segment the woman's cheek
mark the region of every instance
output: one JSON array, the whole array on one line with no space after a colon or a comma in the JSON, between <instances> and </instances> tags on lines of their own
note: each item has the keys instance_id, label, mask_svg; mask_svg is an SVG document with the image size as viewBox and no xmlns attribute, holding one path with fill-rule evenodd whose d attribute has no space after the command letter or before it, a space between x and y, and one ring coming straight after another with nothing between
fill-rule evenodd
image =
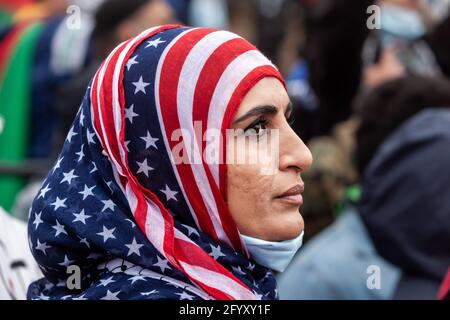
<instances>
[{"instance_id":1,"label":"woman's cheek","mask_svg":"<svg viewBox=\"0 0 450 320\"><path fill-rule=\"evenodd\" d=\"M231 188L240 193L241 201L252 201L253 206L258 205L261 201L265 202L271 198L271 192L273 189L273 175L263 175L260 173L261 167L257 165L234 165L230 171L229 169L229 183Z\"/></svg>"},{"instance_id":2,"label":"woman's cheek","mask_svg":"<svg viewBox=\"0 0 450 320\"><path fill-rule=\"evenodd\" d=\"M271 195L273 180L273 176L263 176L259 174L259 167L254 165L237 165L230 168L228 177L229 183L228 199L231 212L235 220L240 231L244 234L257 237L262 237L265 233L266 225L270 218L272 211Z\"/></svg>"},{"instance_id":3,"label":"woman's cheek","mask_svg":"<svg viewBox=\"0 0 450 320\"><path fill-rule=\"evenodd\" d=\"M229 178L229 183L230 187L242 193L240 196L243 201L248 200L253 202L253 206L257 206L260 201L265 202L271 199L272 195L273 185L276 170L278 169L274 155L271 151L265 144L251 143L247 143L243 149L239 148L237 143L233 151L237 155L239 151L244 152L246 161L246 163L240 164L232 164L228 165Z\"/></svg>"}]
</instances>

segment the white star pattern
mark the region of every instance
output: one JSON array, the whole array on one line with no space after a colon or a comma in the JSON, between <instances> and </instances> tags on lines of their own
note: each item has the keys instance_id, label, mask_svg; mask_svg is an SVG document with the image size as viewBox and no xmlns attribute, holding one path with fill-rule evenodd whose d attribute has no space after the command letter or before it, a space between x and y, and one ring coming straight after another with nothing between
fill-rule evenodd
<instances>
[{"instance_id":1,"label":"white star pattern","mask_svg":"<svg viewBox=\"0 0 450 320\"><path fill-rule=\"evenodd\" d=\"M47 243L45 242L42 243L38 240L40 239L37 239L37 243L35 249L35 250L39 250L43 252L44 255L47 255L46 250L52 246L47 246Z\"/></svg>"},{"instance_id":2,"label":"white star pattern","mask_svg":"<svg viewBox=\"0 0 450 320\"><path fill-rule=\"evenodd\" d=\"M138 56L139 55L136 55L134 56L128 60L126 66L128 71L129 71L131 67L135 64L139 64L140 63L136 60Z\"/></svg>"},{"instance_id":3,"label":"white star pattern","mask_svg":"<svg viewBox=\"0 0 450 320\"><path fill-rule=\"evenodd\" d=\"M181 288L185 287L181 284L173 282L167 279L161 279L167 282L165 283L170 286L172 286L176 288Z\"/></svg>"},{"instance_id":4,"label":"white star pattern","mask_svg":"<svg viewBox=\"0 0 450 320\"><path fill-rule=\"evenodd\" d=\"M79 124L80 122L80 126L84 126L84 119L85 117L83 111L81 111L80 115L80 119Z\"/></svg>"},{"instance_id":5,"label":"white star pattern","mask_svg":"<svg viewBox=\"0 0 450 320\"><path fill-rule=\"evenodd\" d=\"M162 41L161 38L158 38L158 39L150 41L147 41L147 46L144 48L152 47L157 48L159 44L164 43L167 41Z\"/></svg>"},{"instance_id":6,"label":"white star pattern","mask_svg":"<svg viewBox=\"0 0 450 320\"><path fill-rule=\"evenodd\" d=\"M193 300L194 296L188 294L184 291L181 293L175 293L175 294L180 296L180 298L178 299L183 300Z\"/></svg>"},{"instance_id":7,"label":"white star pattern","mask_svg":"<svg viewBox=\"0 0 450 320\"><path fill-rule=\"evenodd\" d=\"M135 87L134 95L135 94L139 92L144 92L142 93L146 94L145 88L151 84L143 81L143 77L141 75L139 79L137 82L134 82L132 83Z\"/></svg>"},{"instance_id":8,"label":"white star pattern","mask_svg":"<svg viewBox=\"0 0 450 320\"><path fill-rule=\"evenodd\" d=\"M52 228L56 230L55 238L56 237L57 237L62 233L67 235L67 231L66 233L64 225L61 225L57 219L56 221L56 225L52 226Z\"/></svg>"},{"instance_id":9,"label":"white star pattern","mask_svg":"<svg viewBox=\"0 0 450 320\"><path fill-rule=\"evenodd\" d=\"M43 188L41 189L39 194L38 199L42 197L43 198L45 198L46 193L49 191L51 191L51 188L49 188L49 184L48 184Z\"/></svg>"},{"instance_id":10,"label":"white star pattern","mask_svg":"<svg viewBox=\"0 0 450 320\"><path fill-rule=\"evenodd\" d=\"M93 169L88 173L93 173L98 170L96 164L93 162L90 163L93 164Z\"/></svg>"},{"instance_id":11,"label":"white star pattern","mask_svg":"<svg viewBox=\"0 0 450 320\"><path fill-rule=\"evenodd\" d=\"M163 273L165 270L166 269L171 269L170 265L169 267L168 264L168 260L162 259L158 256L157 257L158 262L152 265L160 268Z\"/></svg>"},{"instance_id":12,"label":"white star pattern","mask_svg":"<svg viewBox=\"0 0 450 320\"><path fill-rule=\"evenodd\" d=\"M70 185L72 182L72 180L78 178L78 176L74 174L75 169L73 169L69 172L63 172L63 176L65 177L61 180L60 184L66 182Z\"/></svg>"},{"instance_id":13,"label":"white star pattern","mask_svg":"<svg viewBox=\"0 0 450 320\"><path fill-rule=\"evenodd\" d=\"M89 144L96 144L96 143L93 138L95 136L95 132L93 132L91 133L88 129L87 132L87 139Z\"/></svg>"},{"instance_id":14,"label":"white star pattern","mask_svg":"<svg viewBox=\"0 0 450 320\"><path fill-rule=\"evenodd\" d=\"M233 271L234 271L238 274L245 275L245 271L244 273L239 265L238 267L232 267Z\"/></svg>"},{"instance_id":15,"label":"white star pattern","mask_svg":"<svg viewBox=\"0 0 450 320\"><path fill-rule=\"evenodd\" d=\"M75 218L72 222L80 222L84 224L86 224L86 219L90 218L92 216L86 215L85 216L85 211L83 208L80 213L76 214L77 213L72 214L76 217Z\"/></svg>"},{"instance_id":16,"label":"white star pattern","mask_svg":"<svg viewBox=\"0 0 450 320\"><path fill-rule=\"evenodd\" d=\"M129 279L127 279L131 281L131 284L133 284L137 281L146 281L146 278L144 276L140 275L136 275L134 276Z\"/></svg>"},{"instance_id":17,"label":"white star pattern","mask_svg":"<svg viewBox=\"0 0 450 320\"><path fill-rule=\"evenodd\" d=\"M104 279L100 279L100 284L96 286L101 286L105 287L111 283L113 283L117 281L113 280L113 276L109 277L111 278Z\"/></svg>"},{"instance_id":18,"label":"white star pattern","mask_svg":"<svg viewBox=\"0 0 450 320\"><path fill-rule=\"evenodd\" d=\"M96 186L88 187L86 184L84 187L84 190L77 193L84 195L83 196L83 200L84 200L89 196L94 196L93 192L92 191L95 187Z\"/></svg>"},{"instance_id":19,"label":"white star pattern","mask_svg":"<svg viewBox=\"0 0 450 320\"><path fill-rule=\"evenodd\" d=\"M125 118L129 120L131 124L133 123L133 119L134 117L138 117L138 114L135 113L133 109L134 109L134 106L133 103L130 107L125 109Z\"/></svg>"},{"instance_id":20,"label":"white star pattern","mask_svg":"<svg viewBox=\"0 0 450 320\"><path fill-rule=\"evenodd\" d=\"M190 237L192 233L193 233L198 236L199 236L199 234L197 230L187 225L183 224L183 227L187 229L188 230L188 234Z\"/></svg>"},{"instance_id":21,"label":"white star pattern","mask_svg":"<svg viewBox=\"0 0 450 320\"><path fill-rule=\"evenodd\" d=\"M257 300L261 300L263 296L262 294L258 294L257 292L254 292L255 295Z\"/></svg>"},{"instance_id":22,"label":"white star pattern","mask_svg":"<svg viewBox=\"0 0 450 320\"><path fill-rule=\"evenodd\" d=\"M81 243L85 244L89 249L90 247L90 245L86 238L80 238L80 243Z\"/></svg>"},{"instance_id":23,"label":"white star pattern","mask_svg":"<svg viewBox=\"0 0 450 320\"><path fill-rule=\"evenodd\" d=\"M136 226L136 224L130 219L126 219L124 220L130 222L132 228L135 228Z\"/></svg>"},{"instance_id":24,"label":"white star pattern","mask_svg":"<svg viewBox=\"0 0 450 320\"><path fill-rule=\"evenodd\" d=\"M116 228L108 229L104 226L103 227L103 231L96 234L102 236L103 238L104 243L106 243L107 240L112 239L116 239L116 238L113 234Z\"/></svg>"},{"instance_id":25,"label":"white star pattern","mask_svg":"<svg viewBox=\"0 0 450 320\"><path fill-rule=\"evenodd\" d=\"M45 295L42 293L37 297L41 300L49 300L50 298L50 297Z\"/></svg>"},{"instance_id":26,"label":"white star pattern","mask_svg":"<svg viewBox=\"0 0 450 320\"><path fill-rule=\"evenodd\" d=\"M168 201L172 199L176 201L177 201L177 198L174 196L179 192L170 190L170 189L167 184L164 190L159 190L164 193L166 197L166 201Z\"/></svg>"},{"instance_id":27,"label":"white star pattern","mask_svg":"<svg viewBox=\"0 0 450 320\"><path fill-rule=\"evenodd\" d=\"M81 145L81 147L80 151L75 154L79 156L78 161L79 162L83 159L85 155L84 154L83 147L84 149L84 145L85 144Z\"/></svg>"},{"instance_id":28,"label":"white star pattern","mask_svg":"<svg viewBox=\"0 0 450 320\"><path fill-rule=\"evenodd\" d=\"M115 204L114 203L112 200L108 199L109 200L104 200L100 201L104 204L104 206L101 212L103 212L109 209L109 210L114 211Z\"/></svg>"},{"instance_id":29,"label":"white star pattern","mask_svg":"<svg viewBox=\"0 0 450 320\"><path fill-rule=\"evenodd\" d=\"M130 152L128 145L129 145L130 141L124 141L124 145L127 152Z\"/></svg>"},{"instance_id":30,"label":"white star pattern","mask_svg":"<svg viewBox=\"0 0 450 320\"><path fill-rule=\"evenodd\" d=\"M71 140L73 136L74 136L79 134L74 132L74 127L71 127L71 128L67 136L66 141L69 141L67 142L71 143Z\"/></svg>"},{"instance_id":31,"label":"white star pattern","mask_svg":"<svg viewBox=\"0 0 450 320\"><path fill-rule=\"evenodd\" d=\"M216 260L222 256L225 256L225 254L223 254L220 248L220 245L219 245L216 247L210 244L210 246L212 250L212 252L208 254L211 256Z\"/></svg>"},{"instance_id":32,"label":"white star pattern","mask_svg":"<svg viewBox=\"0 0 450 320\"><path fill-rule=\"evenodd\" d=\"M66 202L67 198L63 199L59 199L59 197L57 197L55 201L50 205L54 206L55 211L62 207L67 207L67 205L65 205L65 200Z\"/></svg>"},{"instance_id":33,"label":"white star pattern","mask_svg":"<svg viewBox=\"0 0 450 320\"><path fill-rule=\"evenodd\" d=\"M135 254L139 256L140 256L140 248L144 245L137 243L135 238L134 237L132 243L128 244L125 244L125 245L129 250L127 256L132 255L130 254Z\"/></svg>"},{"instance_id":34,"label":"white star pattern","mask_svg":"<svg viewBox=\"0 0 450 320\"><path fill-rule=\"evenodd\" d=\"M121 291L112 292L109 290L107 290L107 292L105 296L100 299L103 300L120 300L117 296L120 292Z\"/></svg>"},{"instance_id":35,"label":"white star pattern","mask_svg":"<svg viewBox=\"0 0 450 320\"><path fill-rule=\"evenodd\" d=\"M148 177L149 171L151 171L155 169L151 167L148 164L147 159L145 159L141 162L136 161L136 162L139 167L137 174L141 173L145 173L143 174Z\"/></svg>"},{"instance_id":36,"label":"white star pattern","mask_svg":"<svg viewBox=\"0 0 450 320\"><path fill-rule=\"evenodd\" d=\"M152 290L148 292L141 292L140 294L144 296L148 296L154 294L159 293L159 291L155 289L153 290Z\"/></svg>"},{"instance_id":37,"label":"white star pattern","mask_svg":"<svg viewBox=\"0 0 450 320\"><path fill-rule=\"evenodd\" d=\"M41 219L41 217L42 211L38 213L35 213L35 215L33 223L35 225L35 229L36 231L39 225L40 224L44 222Z\"/></svg>"},{"instance_id":38,"label":"white star pattern","mask_svg":"<svg viewBox=\"0 0 450 320\"><path fill-rule=\"evenodd\" d=\"M69 266L74 262L73 260L69 260L66 254L64 257L64 261L58 264L59 265L67 268Z\"/></svg>"},{"instance_id":39,"label":"white star pattern","mask_svg":"<svg viewBox=\"0 0 450 320\"><path fill-rule=\"evenodd\" d=\"M159 139L158 138L154 138L151 136L149 131L147 131L147 135L144 137L140 137L140 139L144 140L146 144L145 148L148 149L150 147L155 147L153 148L158 149L156 145L156 143Z\"/></svg>"},{"instance_id":40,"label":"white star pattern","mask_svg":"<svg viewBox=\"0 0 450 320\"><path fill-rule=\"evenodd\" d=\"M54 167L52 171L53 174L56 170L56 169L60 168L61 163L64 157L62 157L58 159L57 162Z\"/></svg>"}]
</instances>

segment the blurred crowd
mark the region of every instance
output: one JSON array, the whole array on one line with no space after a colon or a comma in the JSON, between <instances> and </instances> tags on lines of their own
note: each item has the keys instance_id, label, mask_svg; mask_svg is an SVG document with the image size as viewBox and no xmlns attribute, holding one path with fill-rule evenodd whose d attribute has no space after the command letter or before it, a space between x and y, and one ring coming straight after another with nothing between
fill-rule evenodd
<instances>
[{"instance_id":1,"label":"blurred crowd","mask_svg":"<svg viewBox=\"0 0 450 320\"><path fill-rule=\"evenodd\" d=\"M314 158L313 167L303 176L306 187L301 212L305 221L305 244L287 271L278 276L280 299L450 299L450 150L450 0L95 0L0 0L0 209L0 227L13 218L19 230L25 230L18 220L27 221L30 205L41 186L42 180L55 162L77 112L88 84L103 60L115 46L152 26L175 23L231 30L253 43L276 64L286 79L295 114L294 129L310 148ZM26 284L30 275L17 281L17 258L7 254L8 232L0 234L0 298L3 290L12 298L24 298ZM24 257L20 266L39 276L29 259ZM26 239L21 247L28 252Z\"/></svg>"}]
</instances>

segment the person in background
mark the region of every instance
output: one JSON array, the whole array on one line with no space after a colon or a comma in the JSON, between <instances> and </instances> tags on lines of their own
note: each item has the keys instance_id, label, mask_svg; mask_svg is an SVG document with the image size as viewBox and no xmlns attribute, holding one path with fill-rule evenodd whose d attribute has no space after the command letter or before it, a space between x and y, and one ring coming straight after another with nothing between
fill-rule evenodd
<instances>
[{"instance_id":1,"label":"person in background","mask_svg":"<svg viewBox=\"0 0 450 320\"><path fill-rule=\"evenodd\" d=\"M355 143L354 134L358 125L358 121L355 116L349 119L349 120L336 124L329 135L316 137L310 140L307 144L311 151L315 160L311 168L304 176L304 180L309 186L305 191L303 196L305 203L302 209L302 213L305 219L308 223L308 227L305 231L305 240L306 242L331 224L341 214L346 202L352 202L359 192L353 187L358 181L358 176L353 159L353 154L355 147Z\"/></svg>"},{"instance_id":2,"label":"person in background","mask_svg":"<svg viewBox=\"0 0 450 320\"><path fill-rule=\"evenodd\" d=\"M361 71L363 66L361 56L363 46L369 31L366 25L367 15L366 10L375 0L364 0L352 2L347 0L323 0L313 1L301 0L302 5L305 11L305 42L304 57L308 66L309 74L309 83L318 100L318 122L317 135L326 135L330 133L335 124L347 120L352 113L352 102L358 92L361 80Z\"/></svg>"},{"instance_id":3,"label":"person in background","mask_svg":"<svg viewBox=\"0 0 450 320\"><path fill-rule=\"evenodd\" d=\"M228 6L226 0L189 0L188 19L189 25L201 27L206 27L220 29L229 29L228 12Z\"/></svg>"},{"instance_id":4,"label":"person in background","mask_svg":"<svg viewBox=\"0 0 450 320\"><path fill-rule=\"evenodd\" d=\"M450 14L432 30L425 38L425 40L429 45L434 54L437 61L443 74L448 78L450 78L450 41L448 41L450 38Z\"/></svg>"},{"instance_id":5,"label":"person in background","mask_svg":"<svg viewBox=\"0 0 450 320\"><path fill-rule=\"evenodd\" d=\"M278 277L280 299L434 299L450 262L450 253L448 245L450 241L450 203L448 199L450 177L447 168L450 157L450 83L444 79L409 76L387 82L374 89L360 100L358 114L360 123L356 135L356 163L361 179L360 198L355 205L347 207L334 224L308 242L287 270Z\"/></svg>"},{"instance_id":6,"label":"person in background","mask_svg":"<svg viewBox=\"0 0 450 320\"><path fill-rule=\"evenodd\" d=\"M25 300L27 291L29 284L43 276L31 253L28 242L26 223L18 220L11 216L0 206L0 300Z\"/></svg>"},{"instance_id":7,"label":"person in background","mask_svg":"<svg viewBox=\"0 0 450 320\"><path fill-rule=\"evenodd\" d=\"M320 113L316 95L310 84L311 77L308 63L305 59L301 64L297 64L292 73L287 79L288 88L292 94L295 115L294 128L307 142L316 160L313 166L304 177L309 186L304 195L305 203L303 214L310 227L306 231L306 240L325 227L339 215L346 201L352 202L359 193L353 184L357 182L358 176L352 156L355 144L354 134L358 121L352 110L349 120L334 124L328 135L320 135L320 128L324 120ZM429 7L420 5L414 1L378 1L382 6L381 29L372 31L362 50L362 58L364 62L361 72L361 92L366 94L384 82L396 79L409 74L442 76L446 60L440 61L431 49L442 50L440 56L445 57L447 41L443 41L446 30L439 25L446 14L441 12L440 18L429 18L427 12L432 12ZM427 44L423 35L429 27L429 35L433 35L436 39L433 43L435 48ZM376 40L385 39L383 48ZM361 94L351 99L356 101ZM406 23L401 22L406 19Z\"/></svg>"},{"instance_id":8,"label":"person in background","mask_svg":"<svg viewBox=\"0 0 450 320\"><path fill-rule=\"evenodd\" d=\"M15 217L26 221L31 203L29 200L33 190L40 185L42 176L52 164L56 156L53 149L58 127L58 119L55 109L56 92L75 74L86 65L88 53L89 39L92 29L91 11L100 0L91 1L88 6L81 0L67 0L68 8L75 6L80 10L71 14L63 10L50 10L48 16L12 24L5 32L5 37L1 37L0 44L2 53L0 59L0 116L6 123L4 135L0 135L0 158L7 161L0 166L0 181L10 180L9 187L1 182L0 204ZM73 25L73 14L79 14L79 25ZM30 42L30 32L34 33L34 41Z\"/></svg>"},{"instance_id":9,"label":"person in background","mask_svg":"<svg viewBox=\"0 0 450 320\"><path fill-rule=\"evenodd\" d=\"M365 65L371 65L387 59L388 54L397 60L406 73L415 75L434 76L442 76L442 72L440 66L432 49L426 40L426 36L429 32L433 32L433 28L437 22L432 18L430 7L425 5L422 1L412 0L381 0L376 3L380 8L380 28L372 30L364 45L362 57Z\"/></svg>"},{"instance_id":10,"label":"person in background","mask_svg":"<svg viewBox=\"0 0 450 320\"><path fill-rule=\"evenodd\" d=\"M70 127L84 95L87 85L95 73L101 62L112 49L118 44L138 34L142 31L149 27L176 22L176 18L174 12L168 2L164 0L106 0L100 6L95 15L94 23L95 25L92 37L92 55L91 60L87 67L83 70L72 80L60 90L56 107L60 118L60 136L56 147L54 148L59 150Z\"/></svg>"},{"instance_id":11,"label":"person in background","mask_svg":"<svg viewBox=\"0 0 450 320\"><path fill-rule=\"evenodd\" d=\"M16 23L40 20L57 15L61 15L64 14L69 3L69 1L65 0L37 0L33 1L25 2L22 6L21 5L15 13L13 18Z\"/></svg>"}]
</instances>

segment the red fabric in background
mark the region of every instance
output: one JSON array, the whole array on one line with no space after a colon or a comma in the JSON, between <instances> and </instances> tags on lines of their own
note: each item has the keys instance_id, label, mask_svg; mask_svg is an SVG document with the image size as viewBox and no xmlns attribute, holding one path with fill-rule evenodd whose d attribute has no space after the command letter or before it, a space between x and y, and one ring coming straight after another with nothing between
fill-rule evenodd
<instances>
[{"instance_id":1,"label":"red fabric in background","mask_svg":"<svg viewBox=\"0 0 450 320\"><path fill-rule=\"evenodd\" d=\"M0 8L5 8L13 11L16 10L22 6L26 4L28 4L33 2L35 1L29 0L0 0Z\"/></svg>"},{"instance_id":2,"label":"red fabric in background","mask_svg":"<svg viewBox=\"0 0 450 320\"><path fill-rule=\"evenodd\" d=\"M443 282L439 291L438 298L441 300L450 300L450 266L449 268L446 277L445 277Z\"/></svg>"}]
</instances>

